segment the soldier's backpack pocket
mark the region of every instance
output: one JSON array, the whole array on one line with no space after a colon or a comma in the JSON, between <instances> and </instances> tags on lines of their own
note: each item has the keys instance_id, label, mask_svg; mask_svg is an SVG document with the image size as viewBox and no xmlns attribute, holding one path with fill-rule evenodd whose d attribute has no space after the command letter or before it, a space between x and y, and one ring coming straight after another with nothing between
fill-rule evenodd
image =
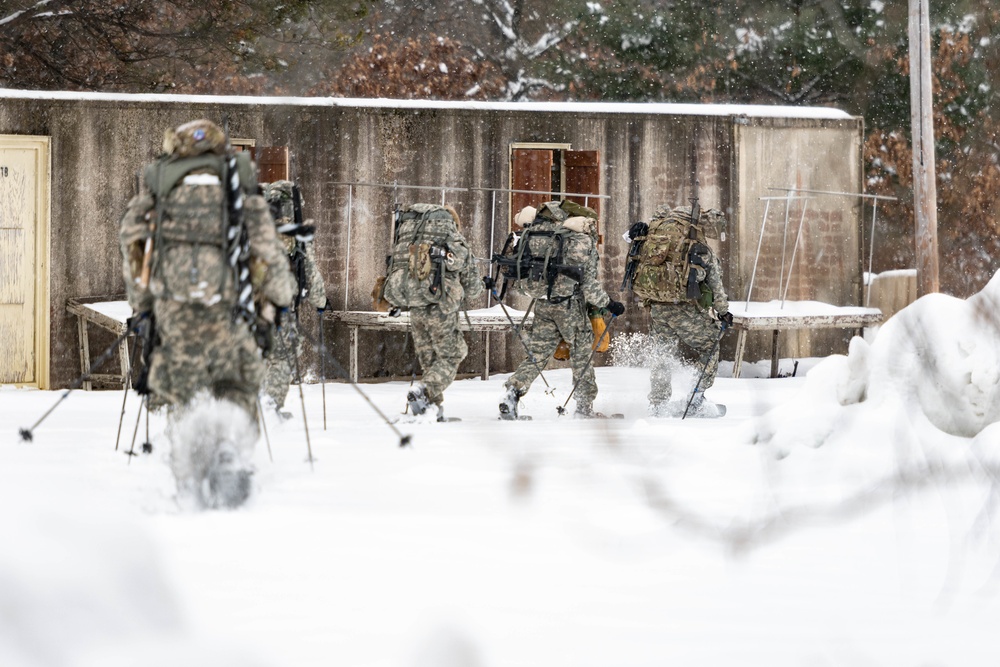
<instances>
[{"instance_id":1,"label":"soldier's backpack pocket","mask_svg":"<svg viewBox=\"0 0 1000 667\"><path fill-rule=\"evenodd\" d=\"M430 252L431 244L427 243L421 243L417 244L411 244L408 248L409 255L408 262L410 276L419 281L423 281L427 279L431 273L432 267Z\"/></svg>"},{"instance_id":2,"label":"soldier's backpack pocket","mask_svg":"<svg viewBox=\"0 0 1000 667\"><path fill-rule=\"evenodd\" d=\"M176 301L201 303L207 305L213 305L224 300L233 300L235 293L228 263L219 248L213 245L187 244L178 244L167 248L159 260L159 276L163 284L164 296Z\"/></svg>"}]
</instances>

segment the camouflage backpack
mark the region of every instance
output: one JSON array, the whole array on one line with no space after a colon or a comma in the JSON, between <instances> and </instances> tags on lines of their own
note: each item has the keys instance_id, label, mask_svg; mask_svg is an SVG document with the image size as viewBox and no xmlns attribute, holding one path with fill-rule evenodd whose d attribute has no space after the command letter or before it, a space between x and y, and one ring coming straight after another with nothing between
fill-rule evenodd
<instances>
[{"instance_id":1,"label":"camouflage backpack","mask_svg":"<svg viewBox=\"0 0 1000 667\"><path fill-rule=\"evenodd\" d=\"M695 301L705 307L711 304L711 292L705 283L707 274L702 257L709 252L701 225L692 225L690 207L669 208L661 205L650 222L648 230L641 248L633 286L634 293L645 301L674 304Z\"/></svg>"},{"instance_id":2,"label":"camouflage backpack","mask_svg":"<svg viewBox=\"0 0 1000 667\"><path fill-rule=\"evenodd\" d=\"M514 288L532 298L549 300L554 303L565 301L580 289L579 285L583 278L583 268L592 249L592 242L589 237L590 226L566 226L567 220L591 220L590 216L573 216L558 202L547 202L540 207L534 221L524 226L520 233L511 233L502 252L494 256L493 261L497 263L505 280L513 283ZM585 210L596 219L596 214L590 208Z\"/></svg>"},{"instance_id":3,"label":"camouflage backpack","mask_svg":"<svg viewBox=\"0 0 1000 667\"><path fill-rule=\"evenodd\" d=\"M454 312L461 303L463 291L455 282L460 280L459 274L467 268L471 255L459 230L453 210L443 206L428 204L414 204L403 209L398 216L392 254L388 259L388 270L383 290L384 299L397 308L409 308L439 304L445 312Z\"/></svg>"},{"instance_id":4,"label":"camouflage backpack","mask_svg":"<svg viewBox=\"0 0 1000 667\"><path fill-rule=\"evenodd\" d=\"M228 219L227 172L226 157L213 152L206 152L189 157L166 156L147 166L144 175L146 187L151 194L156 216L153 243L154 250L150 284L151 294L181 302L195 302L210 306L220 302L233 304L237 301L239 287L233 264L230 260L234 240L229 238ZM241 188L247 195L256 189L252 166L245 154L237 154L237 167Z\"/></svg>"}]
</instances>

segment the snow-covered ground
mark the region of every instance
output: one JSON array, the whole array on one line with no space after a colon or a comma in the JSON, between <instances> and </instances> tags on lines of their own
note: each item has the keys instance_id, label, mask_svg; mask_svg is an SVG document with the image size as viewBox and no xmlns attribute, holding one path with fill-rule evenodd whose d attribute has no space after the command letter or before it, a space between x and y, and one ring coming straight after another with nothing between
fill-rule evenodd
<instances>
[{"instance_id":1,"label":"snow-covered ground","mask_svg":"<svg viewBox=\"0 0 1000 667\"><path fill-rule=\"evenodd\" d=\"M323 430L321 387L304 387L314 465L310 466L297 388L288 397L296 419L268 424L273 463L263 439L256 448L256 495L240 510L195 512L178 507L161 417L149 422L154 453L128 458L138 403L129 396L120 447L114 450L123 393L74 391L24 444L16 430L32 425L61 393L0 389L0 666L283 666L338 665L469 667L538 665L993 666L1000 658L995 629L1000 621L1000 525L994 522L1000 466L998 379L1000 371L1000 278L965 302L933 294L895 316L869 343L855 338L850 355L801 362L797 378L765 379L767 362L752 366L736 381L723 372L708 396L729 406L723 420L652 420L645 416L648 371L641 368L600 368L598 410L625 413L625 420L575 421L555 413L572 386L567 370L546 371L554 396L538 380L522 406L533 422L497 422L496 407L504 377L456 382L446 393L447 414L462 417L461 423L399 425L414 438L408 449L348 384L326 385L327 429ZM387 415L403 411L406 383L361 385ZM692 376L674 378L678 397L691 386Z\"/></svg>"}]
</instances>

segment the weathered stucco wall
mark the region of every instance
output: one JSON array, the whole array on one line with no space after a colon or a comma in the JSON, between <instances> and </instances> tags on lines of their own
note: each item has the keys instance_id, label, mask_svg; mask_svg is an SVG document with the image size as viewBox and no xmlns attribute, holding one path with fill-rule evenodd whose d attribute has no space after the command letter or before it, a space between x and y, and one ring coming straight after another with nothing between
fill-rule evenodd
<instances>
[{"instance_id":1,"label":"weathered stucco wall","mask_svg":"<svg viewBox=\"0 0 1000 667\"><path fill-rule=\"evenodd\" d=\"M742 118L737 116L519 110L510 108L401 108L242 102L226 98L172 101L68 99L0 99L0 133L52 136L51 374L53 386L64 386L78 375L76 324L65 312L67 298L124 292L117 241L117 221L136 186L136 172L159 153L163 130L195 118L228 119L231 136L256 139L256 146L289 146L292 177L301 183L307 213L317 224L316 249L333 309L369 309L372 284L383 271L390 240L393 202L441 201L441 191L344 186L343 182L460 187L444 196L461 214L472 249L481 258L500 248L507 234L507 195L477 188L505 188L508 182L508 146L513 142L570 143L574 149L600 151L602 193L611 197L602 203L602 274L607 291L630 306L618 330L645 330L649 323L639 306L618 292L628 248L620 236L635 220L647 219L659 203L688 204L694 137L702 207L717 206L731 215L729 240L720 248L733 298L744 298L762 213L758 198L769 185L855 191L860 187L860 120ZM846 200L813 208L823 221L822 235L798 248L790 298L816 298L839 304L857 304L859 208ZM404 335L364 333L362 337L362 375L400 375L414 371L411 344ZM521 359L520 345L509 336L492 338L491 367L508 370ZM459 372L481 371L482 335L469 336L470 354ZM346 365L346 332L331 324L325 331L337 357ZM316 337L315 313L303 312L303 330ZM306 356L307 374L317 376L316 356ZM755 286L755 298L771 298L769 293ZM471 307L487 306L485 296Z\"/></svg>"},{"instance_id":2,"label":"weathered stucco wall","mask_svg":"<svg viewBox=\"0 0 1000 667\"><path fill-rule=\"evenodd\" d=\"M861 193L861 133L857 120L810 123L786 119L734 125L737 171L741 176L734 185L738 204L733 227L736 231L727 279L730 290L745 300L753 278L751 300L815 300L838 305L861 305L862 279L860 221L862 213L860 197L806 192L788 192L793 189L846 193ZM785 357L823 356L845 349L852 332L840 330L813 331L801 330L782 333L780 353ZM770 333L756 332L749 335L750 359L769 355ZM797 199L762 201L762 197L806 197Z\"/></svg>"}]
</instances>

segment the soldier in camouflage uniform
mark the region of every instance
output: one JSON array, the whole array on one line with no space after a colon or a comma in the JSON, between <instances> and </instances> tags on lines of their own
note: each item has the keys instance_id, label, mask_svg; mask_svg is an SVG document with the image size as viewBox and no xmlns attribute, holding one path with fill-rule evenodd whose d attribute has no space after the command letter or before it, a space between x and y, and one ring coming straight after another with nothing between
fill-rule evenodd
<instances>
[{"instance_id":1,"label":"soldier in camouflage uniform","mask_svg":"<svg viewBox=\"0 0 1000 667\"><path fill-rule=\"evenodd\" d=\"M644 304L650 308L651 322L650 332L655 352L652 356L651 383L649 414L655 417L680 417L687 408L689 416L712 417L720 415L723 409L704 397L705 393L714 383L718 368L721 329L733 324L718 257L707 244L699 243L697 247L699 257L704 264L704 275L697 271L703 295L706 287L712 295L700 301L681 298L667 302L644 299ZM694 351L697 356L697 371L704 369L688 410L687 401L671 404L671 353L681 344ZM715 238L726 223L723 214L715 209L700 211L697 234ZM661 206L653 217L690 224L692 207L675 207Z\"/></svg>"},{"instance_id":2,"label":"soldier in camouflage uniform","mask_svg":"<svg viewBox=\"0 0 1000 667\"><path fill-rule=\"evenodd\" d=\"M234 156L238 182L229 177L226 134L212 122L200 119L166 132L163 157L145 168L145 192L131 199L121 222L120 237L128 299L135 313L151 314L158 342L152 350L147 383L154 401L174 409L188 404L200 390L208 390L214 397L234 402L256 420L257 397L264 370L261 354L250 324L238 314L253 312L264 326L278 308L290 305L294 291L293 281L266 202L256 194L255 168L243 152ZM239 267L230 262L234 245L228 232L239 231L226 214L228 202L242 194L242 224L247 232L248 285L241 284Z\"/></svg>"},{"instance_id":3,"label":"soldier in camouflage uniform","mask_svg":"<svg viewBox=\"0 0 1000 667\"><path fill-rule=\"evenodd\" d=\"M282 410L292 377L296 372L296 362L301 353L300 339L298 329L298 306L304 298L320 312L320 326L322 326L322 312L328 308L324 281L317 267L313 245L314 228L310 219L301 224L295 223L293 182L286 180L261 185L265 200L270 204L272 213L291 268L297 282L297 294L289 311L282 313L276 329L272 346L265 359L266 367L263 391L281 418L289 418L291 414Z\"/></svg>"},{"instance_id":4,"label":"soldier in camouflage uniform","mask_svg":"<svg viewBox=\"0 0 1000 667\"><path fill-rule=\"evenodd\" d=\"M422 415L434 405L436 419L444 422L443 404L444 392L454 379L460 364L468 354L468 348L459 326L460 311L467 308L467 302L478 297L484 289L476 268L476 260L460 230L462 225L454 207L428 204L414 204L401 211L397 224L392 260L383 295L396 308L409 308L412 339L423 373L421 381L408 392L407 401L413 415Z\"/></svg>"},{"instance_id":5,"label":"soldier in camouflage uniform","mask_svg":"<svg viewBox=\"0 0 1000 667\"><path fill-rule=\"evenodd\" d=\"M561 264L580 268L582 279L571 286L569 296L554 297L548 294L535 297L534 316L527 346L529 354L507 381L499 407L500 419L518 419L518 400L527 393L532 383L541 372L541 368L553 354L562 339L569 345L577 417L586 418L598 416L592 409L598 390L591 361L594 342L594 337L588 314L588 305L598 309L606 309L616 316L624 312L624 305L609 298L598 278L599 257L596 245L596 214L592 209L578 208L584 215L571 215L556 202L549 202L541 206L536 217L526 228L555 221L570 232L565 237Z\"/></svg>"}]
</instances>

